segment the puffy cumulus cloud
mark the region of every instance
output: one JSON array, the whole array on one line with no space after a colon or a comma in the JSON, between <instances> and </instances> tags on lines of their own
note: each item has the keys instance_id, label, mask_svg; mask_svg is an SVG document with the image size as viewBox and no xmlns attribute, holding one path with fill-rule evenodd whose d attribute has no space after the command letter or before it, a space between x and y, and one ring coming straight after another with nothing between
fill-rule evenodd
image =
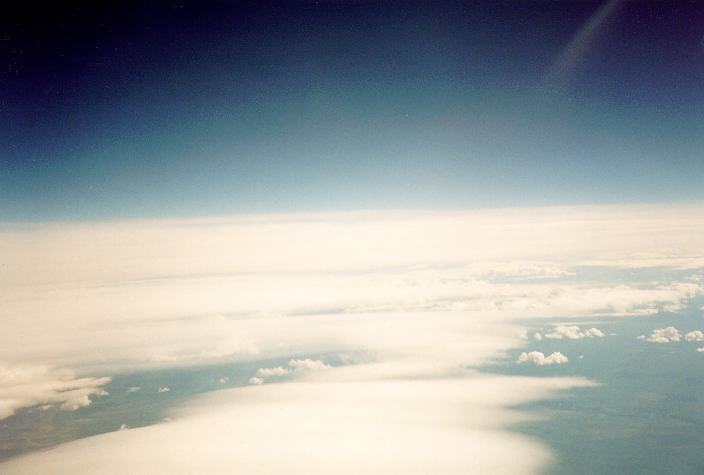
<instances>
[{"instance_id":1,"label":"puffy cumulus cloud","mask_svg":"<svg viewBox=\"0 0 704 475\"><path fill-rule=\"evenodd\" d=\"M694 330L684 334L684 339L689 342L700 341L704 341L704 333L700 330Z\"/></svg>"},{"instance_id":2,"label":"puffy cumulus cloud","mask_svg":"<svg viewBox=\"0 0 704 475\"><path fill-rule=\"evenodd\" d=\"M280 367L264 368L259 368L256 373L256 377L262 378L279 377L284 376L289 374L290 370L286 368L279 366Z\"/></svg>"},{"instance_id":3,"label":"puffy cumulus cloud","mask_svg":"<svg viewBox=\"0 0 704 475\"><path fill-rule=\"evenodd\" d=\"M578 339L600 337L604 337L605 335L602 331L596 328L590 328L586 330L581 330L579 326L571 326L557 325L549 332L544 334L544 337L548 339Z\"/></svg>"},{"instance_id":4,"label":"puffy cumulus cloud","mask_svg":"<svg viewBox=\"0 0 704 475\"><path fill-rule=\"evenodd\" d=\"M170 387L159 387L158 389L158 393L164 393L172 391Z\"/></svg>"},{"instance_id":5,"label":"puffy cumulus cloud","mask_svg":"<svg viewBox=\"0 0 704 475\"><path fill-rule=\"evenodd\" d=\"M293 359L288 362L288 366L294 370L299 372L312 371L326 370L332 367L320 360L306 359Z\"/></svg>"},{"instance_id":6,"label":"puffy cumulus cloud","mask_svg":"<svg viewBox=\"0 0 704 475\"><path fill-rule=\"evenodd\" d=\"M538 351L533 351L529 352L522 352L517 359L518 364L529 363L533 363L539 366L565 364L569 362L569 360L566 356L559 352L554 352L547 356L543 353Z\"/></svg>"},{"instance_id":7,"label":"puffy cumulus cloud","mask_svg":"<svg viewBox=\"0 0 704 475\"><path fill-rule=\"evenodd\" d=\"M636 338L650 342L657 343L663 343L678 342L682 340L682 335L677 328L672 326L665 327L667 328L654 329L649 336L641 335Z\"/></svg>"},{"instance_id":8,"label":"puffy cumulus cloud","mask_svg":"<svg viewBox=\"0 0 704 475\"><path fill-rule=\"evenodd\" d=\"M686 341L689 342L695 342L704 341L704 332L698 330L694 330L683 334L676 327L670 326L665 328L654 329L649 336L641 335L637 337L638 339L655 343L665 343Z\"/></svg>"},{"instance_id":9,"label":"puffy cumulus cloud","mask_svg":"<svg viewBox=\"0 0 704 475\"><path fill-rule=\"evenodd\" d=\"M704 347L700 347L695 351L700 352L704 352Z\"/></svg>"},{"instance_id":10,"label":"puffy cumulus cloud","mask_svg":"<svg viewBox=\"0 0 704 475\"><path fill-rule=\"evenodd\" d=\"M557 391L588 384L578 379L533 378L466 374L462 377L421 380L378 379L374 367L356 367L353 378L343 367L340 375L333 375L338 369L316 373L326 378L278 385L251 386L212 393L188 405L167 423L105 434L80 440L27 456L18 457L0 466L3 474L66 473L77 475L94 473L97 466L103 474L142 473L254 473L269 474L292 473L334 473L338 474L383 473L423 474L432 473L496 473L529 474L544 470L551 459L549 451L539 443L523 435L506 431L505 427L525 420L523 415L506 408L551 396Z\"/></svg>"},{"instance_id":11,"label":"puffy cumulus cloud","mask_svg":"<svg viewBox=\"0 0 704 475\"><path fill-rule=\"evenodd\" d=\"M44 366L14 366L0 365L0 420L13 415L18 409L41 405L43 410L55 406L63 410L72 411L92 404L91 397L109 394L102 388L112 380L108 377L101 377L97 378L89 377L79 378L71 371L63 369L54 369Z\"/></svg>"},{"instance_id":12,"label":"puffy cumulus cloud","mask_svg":"<svg viewBox=\"0 0 704 475\"><path fill-rule=\"evenodd\" d=\"M304 373L314 371L318 371L332 368L333 367L317 359L315 360L307 358L305 359L293 359L288 362L287 367L277 366L279 367L264 368L260 368L256 371L255 375L249 382L256 385L261 384L271 378L279 378L294 373Z\"/></svg>"}]
</instances>

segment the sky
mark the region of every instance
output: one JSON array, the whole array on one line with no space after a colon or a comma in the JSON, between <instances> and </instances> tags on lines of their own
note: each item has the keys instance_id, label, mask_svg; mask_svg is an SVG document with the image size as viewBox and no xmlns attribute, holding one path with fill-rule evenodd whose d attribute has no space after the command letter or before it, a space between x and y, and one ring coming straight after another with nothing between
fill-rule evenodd
<instances>
[{"instance_id":1,"label":"sky","mask_svg":"<svg viewBox=\"0 0 704 475\"><path fill-rule=\"evenodd\" d=\"M2 7L0 54L5 65L0 73L0 220L11 221L192 216L230 213L418 208L444 209L573 204L686 201L703 199L700 182L704 172L704 7L696 2L610 2L205 2L76 2L69 6L43 2L12 2Z\"/></svg>"},{"instance_id":2,"label":"sky","mask_svg":"<svg viewBox=\"0 0 704 475\"><path fill-rule=\"evenodd\" d=\"M702 473L704 342L704 4L699 2L565 1L518 2L163 2L10 2L0 6L0 360L0 470L3 474L264 473Z\"/></svg>"}]
</instances>

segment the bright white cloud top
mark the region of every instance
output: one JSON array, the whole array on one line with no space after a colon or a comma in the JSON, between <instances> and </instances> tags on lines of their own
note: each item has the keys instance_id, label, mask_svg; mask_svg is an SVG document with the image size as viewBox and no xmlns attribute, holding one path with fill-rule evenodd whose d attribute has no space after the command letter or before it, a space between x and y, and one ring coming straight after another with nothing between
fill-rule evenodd
<instances>
[{"instance_id":1,"label":"bright white cloud top","mask_svg":"<svg viewBox=\"0 0 704 475\"><path fill-rule=\"evenodd\" d=\"M699 342L700 341L704 341L704 333L700 330L696 330L688 332L684 335L684 339L689 342L695 341Z\"/></svg>"},{"instance_id":2,"label":"bright white cloud top","mask_svg":"<svg viewBox=\"0 0 704 475\"><path fill-rule=\"evenodd\" d=\"M326 370L331 368L331 366L318 359L305 358L307 359L293 359L289 361L286 367L279 366L268 368L259 368L253 377L249 379L250 384L259 385L272 378L275 379L294 374L299 374L314 371Z\"/></svg>"},{"instance_id":3,"label":"bright white cloud top","mask_svg":"<svg viewBox=\"0 0 704 475\"><path fill-rule=\"evenodd\" d=\"M549 339L572 339L574 340L586 338L600 338L605 336L603 332L596 328L590 328L582 331L579 326L569 325L559 325L554 327L551 331L544 334L543 337Z\"/></svg>"},{"instance_id":4,"label":"bright white cloud top","mask_svg":"<svg viewBox=\"0 0 704 475\"><path fill-rule=\"evenodd\" d=\"M489 376L475 369L523 348L528 342L522 319L643 315L679 308L703 290L697 279L637 286L561 279L578 266L698 268L704 264L704 206L683 205L555 208L464 212L393 212L225 217L184 220L6 226L0 233L0 256L5 265L0 277L0 308L5 330L0 335L0 418L22 408L49 404L88 405L115 372L278 358L289 363L257 369L246 387L222 390L180 408L168 423L116 432L65 444L0 465L2 473L59 473L250 472L256 467L261 473L362 472L437 473L536 473L550 460L550 451L534 440L511 432L510 425L528 416L509 407L554 395L561 390L592 383L576 378ZM601 329L563 325L545 334L546 339L602 338ZM567 363L565 354L525 352L527 362L546 365ZM332 367L324 361L305 355L344 355L345 365ZM187 462L173 453L188 454Z\"/></svg>"},{"instance_id":5,"label":"bright white cloud top","mask_svg":"<svg viewBox=\"0 0 704 475\"><path fill-rule=\"evenodd\" d=\"M654 329L649 336L641 335L637 337L638 339L654 343L666 343L686 341L689 342L695 342L704 341L704 333L700 330L694 330L683 334L680 330L673 326L669 326L665 328Z\"/></svg>"},{"instance_id":6,"label":"bright white cloud top","mask_svg":"<svg viewBox=\"0 0 704 475\"><path fill-rule=\"evenodd\" d=\"M517 360L518 363L532 363L540 366L559 365L568 363L569 359L563 354L559 352L553 352L547 356L543 353L538 351L532 351L528 352L522 352L519 356Z\"/></svg>"}]
</instances>

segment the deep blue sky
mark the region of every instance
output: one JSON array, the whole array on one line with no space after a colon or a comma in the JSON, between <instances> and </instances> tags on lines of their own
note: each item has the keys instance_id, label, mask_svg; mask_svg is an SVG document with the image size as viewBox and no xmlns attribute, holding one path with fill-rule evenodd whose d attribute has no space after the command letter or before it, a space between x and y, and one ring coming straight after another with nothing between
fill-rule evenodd
<instances>
[{"instance_id":1,"label":"deep blue sky","mask_svg":"<svg viewBox=\"0 0 704 475\"><path fill-rule=\"evenodd\" d=\"M237 212L413 208L453 208L583 203L703 200L704 190L704 3L614 1L607 18L593 28L558 75L550 73L570 42L605 3L564 1L532 2L324 2L246 3L234 2L78 2L60 7L49 2L6 2L0 8L0 221L195 215Z\"/></svg>"}]
</instances>

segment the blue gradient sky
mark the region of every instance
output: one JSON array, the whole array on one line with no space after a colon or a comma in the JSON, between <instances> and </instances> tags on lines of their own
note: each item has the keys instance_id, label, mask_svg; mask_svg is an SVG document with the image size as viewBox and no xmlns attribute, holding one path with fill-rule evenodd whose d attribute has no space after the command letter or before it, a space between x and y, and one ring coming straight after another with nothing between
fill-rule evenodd
<instances>
[{"instance_id":1,"label":"blue gradient sky","mask_svg":"<svg viewBox=\"0 0 704 475\"><path fill-rule=\"evenodd\" d=\"M0 120L0 221L199 215L241 212L407 208L501 207L554 204L702 200L704 171L704 5L681 2L616 2L608 17L593 28L566 69L548 81L551 66L604 2L490 2L412 4L404 2L354 3L341 2L256 4L188 1L94 5L80 2L71 7L10 5L2 6Z\"/></svg>"}]
</instances>

